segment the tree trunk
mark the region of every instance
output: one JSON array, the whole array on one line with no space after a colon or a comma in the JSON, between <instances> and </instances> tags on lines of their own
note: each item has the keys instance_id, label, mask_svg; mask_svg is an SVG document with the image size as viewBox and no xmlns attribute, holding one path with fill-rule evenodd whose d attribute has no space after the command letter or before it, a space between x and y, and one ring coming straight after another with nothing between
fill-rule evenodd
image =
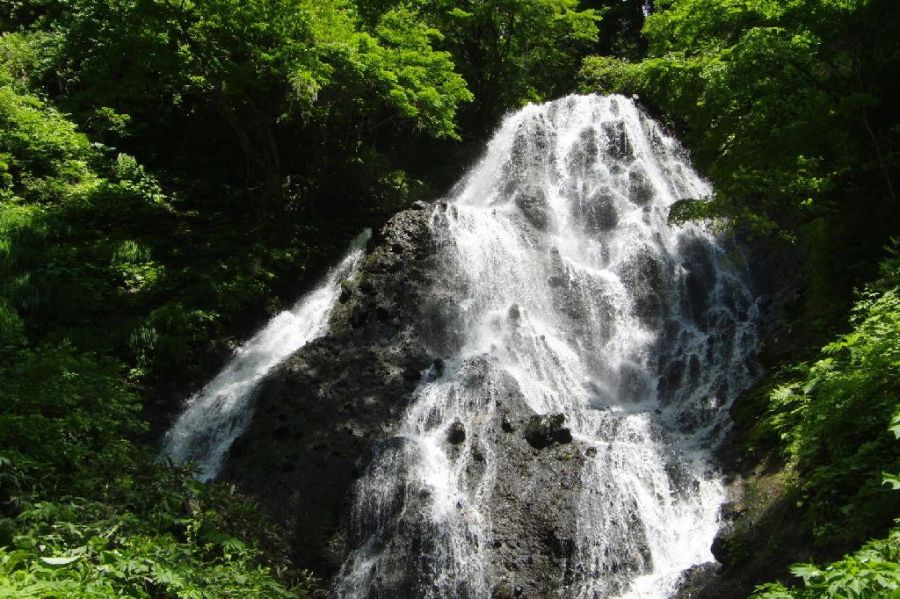
<instances>
[{"instance_id":1,"label":"tree trunk","mask_svg":"<svg viewBox=\"0 0 900 599\"><path fill-rule=\"evenodd\" d=\"M240 119L233 107L227 100L222 99L216 105L217 109L234 133L238 141L244 156L245 168L245 183L248 188L259 190L262 194L262 204L274 207L280 206L284 200L280 154L275 134L271 125L258 118L250 127Z\"/></svg>"}]
</instances>

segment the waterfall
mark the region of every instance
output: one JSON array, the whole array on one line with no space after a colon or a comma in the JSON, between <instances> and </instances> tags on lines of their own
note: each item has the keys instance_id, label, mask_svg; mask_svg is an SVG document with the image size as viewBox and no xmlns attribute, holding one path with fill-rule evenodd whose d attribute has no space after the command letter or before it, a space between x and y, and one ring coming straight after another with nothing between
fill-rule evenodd
<instances>
[{"instance_id":1,"label":"waterfall","mask_svg":"<svg viewBox=\"0 0 900 599\"><path fill-rule=\"evenodd\" d=\"M538 594L571 597L668 597L686 568L708 561L725 492L711 454L729 427L729 402L754 379L758 313L738 251L699 225L667 225L668 208L676 199L709 196L710 186L694 172L683 149L627 97L573 96L542 105L531 105L505 119L479 163L431 215L430 233L439 253L441 313L447 340L421 339L422 345L444 357L423 378L393 435L381 444L356 487L351 551L335 582L340 597L513 597L523 569L556 572ZM553 522L553 539L523 540L536 519ZM530 549L539 543L552 547L551 559Z\"/></svg>"},{"instance_id":2,"label":"waterfall","mask_svg":"<svg viewBox=\"0 0 900 599\"><path fill-rule=\"evenodd\" d=\"M364 250L372 231L366 230L353 241L346 255L337 266L331 269L318 287L303 297L289 310L279 313L249 340L241 346L220 373L188 400L185 409L167 433L164 440L164 453L177 463L191 462L198 467L198 478L206 482L215 478L231 445L246 429L252 416L253 397L260 383L270 371L303 346L327 332L329 318L341 292L341 282L354 276L365 254Z\"/></svg>"}]
</instances>

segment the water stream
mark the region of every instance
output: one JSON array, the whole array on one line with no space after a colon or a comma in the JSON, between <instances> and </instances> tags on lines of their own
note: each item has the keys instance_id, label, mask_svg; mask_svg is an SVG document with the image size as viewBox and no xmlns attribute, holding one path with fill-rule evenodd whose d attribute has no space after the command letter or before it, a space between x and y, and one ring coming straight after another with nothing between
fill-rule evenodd
<instances>
[{"instance_id":1,"label":"water stream","mask_svg":"<svg viewBox=\"0 0 900 599\"><path fill-rule=\"evenodd\" d=\"M625 97L572 96L547 104L529 106L506 118L479 163L454 192L448 205L435 209L430 227L443 255L445 290L458 294L446 303L446 319L453 321L461 341L441 372L420 385L395 437L384 444L358 486L354 518L359 545L345 563L335 587L340 597L489 597L498 587L497 535L505 502L541 502L540 486L519 485L526 497L504 498L496 492L509 467L494 425L503 394L512 386L534 414L561 414L585 460L573 493L578 493L573 534L553 592L566 597L667 597L683 569L713 559L709 549L718 527L723 488L710 452L727 429L729 402L752 381L757 312L737 254L699 226L668 226L667 210L676 199L708 196L711 188L693 170L682 147ZM466 433L460 446L447 442L455 429Z\"/></svg>"},{"instance_id":2,"label":"water stream","mask_svg":"<svg viewBox=\"0 0 900 599\"><path fill-rule=\"evenodd\" d=\"M164 453L177 463L191 462L197 466L199 479L205 481L214 480L231 445L246 429L252 417L254 395L260 383L270 371L307 343L325 334L328 328L328 320L341 292L340 283L356 274L365 254L364 248L372 234L368 229L356 238L339 264L330 270L318 287L304 296L290 309L278 314L250 339L238 348L223 370L188 401L184 410L164 438Z\"/></svg>"},{"instance_id":3,"label":"water stream","mask_svg":"<svg viewBox=\"0 0 900 599\"><path fill-rule=\"evenodd\" d=\"M384 441L356 486L351 551L334 583L339 597L491 597L514 582L518 566L509 563L511 530L530 534L521 506L538 514L543 503L559 523L556 558L533 567L552 571L540 594L582 598L671 596L684 569L713 559L709 548L717 530L724 489L711 455L729 428L728 408L736 395L753 381L759 315L740 253L699 225L670 226L667 211L676 199L709 196L711 187L695 172L681 146L626 97L571 96L546 104L529 106L505 118L480 161L430 217L430 241L438 250L442 319L454 339L440 366L425 375L391 438ZM166 438L166 453L176 460L197 462L203 480L214 478L229 447L251 420L254 389L270 370L310 340L324 334L343 279L354 276L363 255L363 237L320 286L248 341L220 374L193 398ZM542 415L556 424L546 449L508 433ZM553 464L577 475L566 480L534 474L528 465ZM422 339L422 346L432 352L437 341ZM547 481L568 491L548 493Z\"/></svg>"}]
</instances>

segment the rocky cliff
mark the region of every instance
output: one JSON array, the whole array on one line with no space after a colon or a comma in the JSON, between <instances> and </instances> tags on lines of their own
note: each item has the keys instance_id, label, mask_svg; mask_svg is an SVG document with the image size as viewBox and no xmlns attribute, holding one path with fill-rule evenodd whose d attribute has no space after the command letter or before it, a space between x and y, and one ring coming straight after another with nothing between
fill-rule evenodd
<instances>
[{"instance_id":1,"label":"rocky cliff","mask_svg":"<svg viewBox=\"0 0 900 599\"><path fill-rule=\"evenodd\" d=\"M394 427L423 378L441 376L443 357L456 343L453 327L434 315L446 312L447 281L441 280L434 243L427 224L436 207L419 203L414 209L397 214L377 235L359 277L344 283L340 306L333 313L330 333L304 347L270 376L259 391L251 427L233 446L221 476L258 500L265 511L291 531L297 564L327 578L335 574L353 547L362 541L354 529L351 512L357 481L381 446L402 441L391 440ZM445 441L449 448L462 447L467 434L490 434L493 447L501 448L495 480L491 554L495 572L493 588L495 597L541 596L579 574L565 569L571 550L583 457L592 450L573 440L562 415L539 417L526 405L514 381L508 379L492 390L493 407L484 414L491 422L477 433L453 426ZM383 590L384 597L413 592L422 581L402 580ZM485 377L485 369L477 360L468 365L467 377ZM471 469L484 463L483 456L472 455Z\"/></svg>"}]
</instances>

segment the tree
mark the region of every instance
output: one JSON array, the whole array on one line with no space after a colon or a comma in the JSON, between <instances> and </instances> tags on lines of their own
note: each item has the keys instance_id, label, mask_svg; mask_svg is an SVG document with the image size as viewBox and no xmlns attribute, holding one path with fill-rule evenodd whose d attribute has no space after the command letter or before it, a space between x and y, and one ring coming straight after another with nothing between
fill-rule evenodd
<instances>
[{"instance_id":1,"label":"tree","mask_svg":"<svg viewBox=\"0 0 900 599\"><path fill-rule=\"evenodd\" d=\"M503 113L531 101L540 101L569 90L582 57L597 40L599 15L595 10L580 10L576 0L419 0L420 9L445 36L445 46L452 54L476 99L476 104L470 118L470 126L480 134L489 131Z\"/></svg>"},{"instance_id":2,"label":"tree","mask_svg":"<svg viewBox=\"0 0 900 599\"><path fill-rule=\"evenodd\" d=\"M715 197L703 204L678 204L674 217L720 216L763 233L776 233L790 239L817 239L818 253L841 255L842 280L829 282L846 297L852 280L867 277L867 272L846 270L883 246L900 221L896 195L900 113L894 100L900 88L895 72L900 68L900 42L894 32L900 20L900 4L883 0L678 0L656 3L657 10L648 17L644 31L650 55L642 62L624 62L602 57L587 59L582 72L589 89L638 93L663 113L681 133L700 164L716 182Z\"/></svg>"},{"instance_id":3,"label":"tree","mask_svg":"<svg viewBox=\"0 0 900 599\"><path fill-rule=\"evenodd\" d=\"M243 156L247 185L257 186L265 198L280 200L284 173L282 150L288 130L301 131L311 120L330 113L322 100L339 102L344 89L363 88L364 94L349 99L364 104L367 111L391 111L413 128L437 137L456 136L454 117L458 104L472 99L461 77L454 72L451 56L432 47L441 34L425 25L411 9L399 7L383 15L370 31L362 28L353 5L343 0L209 0L200 2L165 0L71 0L71 10L54 20L52 27L61 32L54 83L67 107L77 114L89 114L103 105L134 116L137 127L169 122L177 136L181 115L212 113L230 132Z\"/></svg>"},{"instance_id":4,"label":"tree","mask_svg":"<svg viewBox=\"0 0 900 599\"><path fill-rule=\"evenodd\" d=\"M597 45L594 51L599 56L613 56L635 60L642 58L646 52L647 46L646 40L641 34L646 16L650 12L652 3L648 0L581 0L580 5L582 9L592 9L602 16L602 25Z\"/></svg>"}]
</instances>

